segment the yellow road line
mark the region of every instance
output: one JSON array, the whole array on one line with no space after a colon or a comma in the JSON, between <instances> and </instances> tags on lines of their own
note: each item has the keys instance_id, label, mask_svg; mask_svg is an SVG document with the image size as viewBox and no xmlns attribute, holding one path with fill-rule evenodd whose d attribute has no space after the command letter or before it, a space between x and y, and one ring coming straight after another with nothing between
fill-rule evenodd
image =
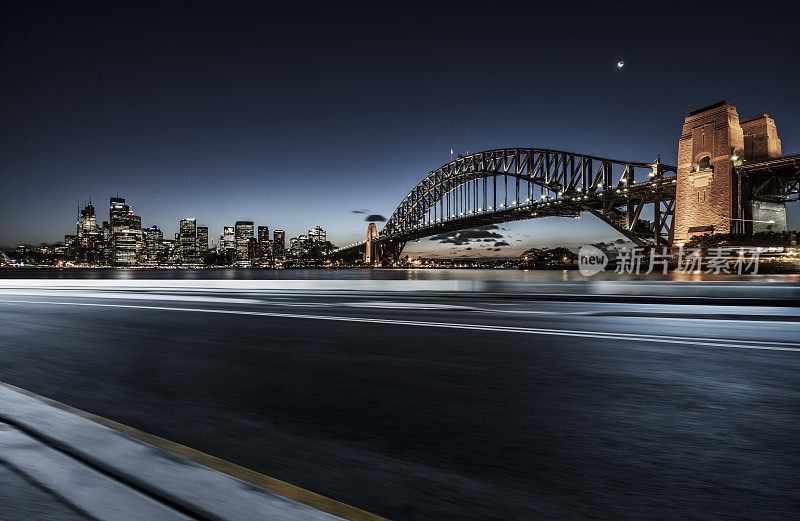
<instances>
[{"instance_id":1,"label":"yellow road line","mask_svg":"<svg viewBox=\"0 0 800 521\"><path fill-rule=\"evenodd\" d=\"M351 521L388 521L387 519L272 477L257 472L191 448L94 414L73 407L1 381L1 385L65 411L89 420L148 444L165 450L182 457L298 502Z\"/></svg>"}]
</instances>

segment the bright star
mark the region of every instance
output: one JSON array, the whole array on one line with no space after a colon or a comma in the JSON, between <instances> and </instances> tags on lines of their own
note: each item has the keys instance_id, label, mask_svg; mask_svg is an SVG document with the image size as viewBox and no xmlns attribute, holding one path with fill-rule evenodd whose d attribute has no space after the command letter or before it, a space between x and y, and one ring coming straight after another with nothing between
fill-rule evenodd
<instances>
[{"instance_id":1,"label":"bright star","mask_svg":"<svg viewBox=\"0 0 800 521\"><path fill-rule=\"evenodd\" d=\"M620 60L620 61L617 62L617 68L620 69L624 67L624 62Z\"/></svg>"}]
</instances>

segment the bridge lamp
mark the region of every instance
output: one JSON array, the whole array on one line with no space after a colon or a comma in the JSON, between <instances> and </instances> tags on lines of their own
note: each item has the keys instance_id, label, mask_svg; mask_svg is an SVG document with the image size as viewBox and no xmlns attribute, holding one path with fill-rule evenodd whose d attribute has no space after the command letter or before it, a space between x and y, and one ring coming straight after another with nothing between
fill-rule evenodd
<instances>
[{"instance_id":1,"label":"bridge lamp","mask_svg":"<svg viewBox=\"0 0 800 521\"><path fill-rule=\"evenodd\" d=\"M580 187L579 186L576 190L579 192L582 192L582 188Z\"/></svg>"},{"instance_id":2,"label":"bridge lamp","mask_svg":"<svg viewBox=\"0 0 800 521\"><path fill-rule=\"evenodd\" d=\"M502 202L499 206L500 208L501 206L501 208L505 206Z\"/></svg>"},{"instance_id":3,"label":"bridge lamp","mask_svg":"<svg viewBox=\"0 0 800 521\"><path fill-rule=\"evenodd\" d=\"M542 194L541 197L541 199L545 199L546 195L545 197L545 194Z\"/></svg>"},{"instance_id":4,"label":"bridge lamp","mask_svg":"<svg viewBox=\"0 0 800 521\"><path fill-rule=\"evenodd\" d=\"M515 205L519 203L515 200L516 201L511 201L513 202L511 203Z\"/></svg>"},{"instance_id":5,"label":"bridge lamp","mask_svg":"<svg viewBox=\"0 0 800 521\"><path fill-rule=\"evenodd\" d=\"M530 198L526 198L526 202L530 202L532 200Z\"/></svg>"},{"instance_id":6,"label":"bridge lamp","mask_svg":"<svg viewBox=\"0 0 800 521\"><path fill-rule=\"evenodd\" d=\"M479 212L484 210L482 208L478 208L477 211Z\"/></svg>"},{"instance_id":7,"label":"bridge lamp","mask_svg":"<svg viewBox=\"0 0 800 521\"><path fill-rule=\"evenodd\" d=\"M493 206L488 206L487 209L489 210L493 209Z\"/></svg>"}]
</instances>

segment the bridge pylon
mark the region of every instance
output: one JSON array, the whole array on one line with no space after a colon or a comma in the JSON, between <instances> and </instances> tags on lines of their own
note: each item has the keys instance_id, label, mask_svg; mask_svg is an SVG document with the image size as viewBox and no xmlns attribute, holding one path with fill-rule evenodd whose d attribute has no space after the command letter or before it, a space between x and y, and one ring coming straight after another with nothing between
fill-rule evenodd
<instances>
[{"instance_id":1,"label":"bridge pylon","mask_svg":"<svg viewBox=\"0 0 800 521\"><path fill-rule=\"evenodd\" d=\"M725 100L693 111L685 119L678 149L674 244L680 245L696 235L738 233L753 233L752 222L758 221L783 223L783 228L772 231L785 231L785 202L764 200L760 201L753 200L742 186L738 173L742 166L780 157L782 148L774 122L766 113L740 121L736 108Z\"/></svg>"},{"instance_id":2,"label":"bridge pylon","mask_svg":"<svg viewBox=\"0 0 800 521\"><path fill-rule=\"evenodd\" d=\"M375 223L369 223L367 229L366 245L365 258L364 258L366 266L376 266L379 261L378 249L376 240L378 235L377 228Z\"/></svg>"}]
</instances>

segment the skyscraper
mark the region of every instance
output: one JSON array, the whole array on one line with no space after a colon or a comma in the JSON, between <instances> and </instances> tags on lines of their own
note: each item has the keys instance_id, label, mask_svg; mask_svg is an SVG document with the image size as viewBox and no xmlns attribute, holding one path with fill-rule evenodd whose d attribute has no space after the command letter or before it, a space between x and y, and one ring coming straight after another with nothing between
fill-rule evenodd
<instances>
[{"instance_id":1,"label":"skyscraper","mask_svg":"<svg viewBox=\"0 0 800 521\"><path fill-rule=\"evenodd\" d=\"M236 246L235 241L235 227L231 226L225 226L222 237L222 253L232 255L235 250Z\"/></svg>"},{"instance_id":2,"label":"skyscraper","mask_svg":"<svg viewBox=\"0 0 800 521\"><path fill-rule=\"evenodd\" d=\"M142 246L141 217L135 215L129 205L125 204L125 199L116 197L110 199L110 214L112 261L115 265L128 266L135 265Z\"/></svg>"},{"instance_id":3,"label":"skyscraper","mask_svg":"<svg viewBox=\"0 0 800 521\"><path fill-rule=\"evenodd\" d=\"M309 230L308 234L309 240L316 242L326 242L326 232L319 226L317 226L313 229Z\"/></svg>"},{"instance_id":4,"label":"skyscraper","mask_svg":"<svg viewBox=\"0 0 800 521\"><path fill-rule=\"evenodd\" d=\"M163 232L155 225L151 226L151 227L143 229L143 237L144 245L142 257L145 263L154 264L162 260L164 251Z\"/></svg>"},{"instance_id":5,"label":"skyscraper","mask_svg":"<svg viewBox=\"0 0 800 521\"><path fill-rule=\"evenodd\" d=\"M251 221L237 221L235 225L235 235L236 251L235 262L237 266L248 267L251 265L250 251L250 239L254 237L254 223Z\"/></svg>"},{"instance_id":6,"label":"skyscraper","mask_svg":"<svg viewBox=\"0 0 800 521\"><path fill-rule=\"evenodd\" d=\"M197 252L198 256L202 259L208 252L209 245L208 242L208 226L198 226L197 229Z\"/></svg>"},{"instance_id":7,"label":"skyscraper","mask_svg":"<svg viewBox=\"0 0 800 521\"><path fill-rule=\"evenodd\" d=\"M77 224L77 231L76 235L77 239L77 253L79 261L95 263L100 257L100 250L102 238L96 222L95 209L90 201L79 213L79 218Z\"/></svg>"},{"instance_id":8,"label":"skyscraper","mask_svg":"<svg viewBox=\"0 0 800 521\"><path fill-rule=\"evenodd\" d=\"M197 262L197 234L196 219L183 219L180 221L179 232L179 241L181 260L188 263Z\"/></svg>"},{"instance_id":9,"label":"skyscraper","mask_svg":"<svg viewBox=\"0 0 800 521\"><path fill-rule=\"evenodd\" d=\"M90 244L95 237L97 231L97 227L95 213L95 209L90 201L80 213L77 225L77 235L80 242L80 247L86 249L90 249Z\"/></svg>"},{"instance_id":10,"label":"skyscraper","mask_svg":"<svg viewBox=\"0 0 800 521\"><path fill-rule=\"evenodd\" d=\"M285 234L284 230L274 230L273 235L273 255L276 261L282 261L285 257L285 251L286 247L285 240Z\"/></svg>"},{"instance_id":11,"label":"skyscraper","mask_svg":"<svg viewBox=\"0 0 800 521\"><path fill-rule=\"evenodd\" d=\"M257 235L258 241L258 258L263 261L268 261L272 254L272 244L269 237L269 226L258 226L258 231Z\"/></svg>"}]
</instances>

